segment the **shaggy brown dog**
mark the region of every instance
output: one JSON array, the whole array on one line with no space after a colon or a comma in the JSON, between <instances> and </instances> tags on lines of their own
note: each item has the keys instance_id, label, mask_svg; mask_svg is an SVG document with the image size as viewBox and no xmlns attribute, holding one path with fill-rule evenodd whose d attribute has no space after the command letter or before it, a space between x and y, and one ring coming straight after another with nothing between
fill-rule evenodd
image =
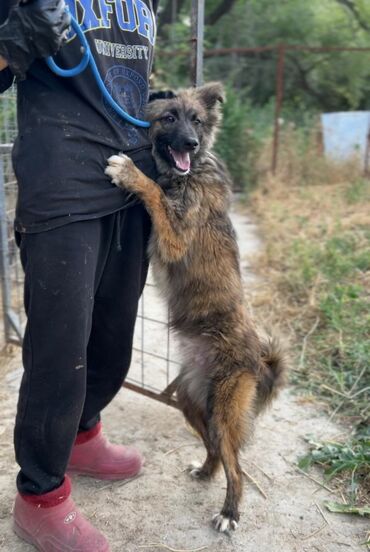
<instances>
[{"instance_id":1,"label":"shaggy brown dog","mask_svg":"<svg viewBox=\"0 0 370 552\"><path fill-rule=\"evenodd\" d=\"M151 122L150 133L153 144L153 153L160 175L157 184L143 175L126 155L111 156L106 172L117 185L138 195L151 215L153 226L149 249L154 275L169 304L171 325L182 341L183 363L177 382L177 395L180 406L187 420L201 436L207 451L207 457L202 467L193 469L190 474L199 479L209 479L222 463L227 479L227 494L222 510L213 517L213 524L218 531L225 531L236 528L239 517L238 507L242 492L242 473L238 458L239 452L250 432L253 420L266 403L274 397L283 380L284 364L276 344L270 340L261 340L248 316L244 302L238 248L234 231L228 215L231 188L229 177L222 163L210 151L220 118L219 104L223 101L223 89L219 83L211 83L197 89L184 90L170 99L159 99L149 104L147 118Z\"/></svg>"}]
</instances>

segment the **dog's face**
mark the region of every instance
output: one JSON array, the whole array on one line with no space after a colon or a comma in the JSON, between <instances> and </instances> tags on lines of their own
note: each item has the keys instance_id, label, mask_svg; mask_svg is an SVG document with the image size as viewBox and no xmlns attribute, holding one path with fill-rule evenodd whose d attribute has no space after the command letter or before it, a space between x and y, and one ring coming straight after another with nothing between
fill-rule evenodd
<instances>
[{"instance_id":1,"label":"dog's face","mask_svg":"<svg viewBox=\"0 0 370 552\"><path fill-rule=\"evenodd\" d=\"M153 153L160 174L170 173L180 176L185 176L198 164L204 154L213 144L221 115L219 105L224 99L224 91L221 83L211 83L201 87L183 90L176 94L168 94L166 99L155 99L148 104L146 116L151 124L149 132L153 145Z\"/></svg>"}]
</instances>

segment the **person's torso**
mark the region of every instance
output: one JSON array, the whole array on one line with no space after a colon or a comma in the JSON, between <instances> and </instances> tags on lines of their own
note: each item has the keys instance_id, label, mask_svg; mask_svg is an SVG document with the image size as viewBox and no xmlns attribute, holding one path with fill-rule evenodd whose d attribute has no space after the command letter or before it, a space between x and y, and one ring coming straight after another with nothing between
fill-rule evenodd
<instances>
[{"instance_id":1,"label":"person's torso","mask_svg":"<svg viewBox=\"0 0 370 552\"><path fill-rule=\"evenodd\" d=\"M85 34L102 79L108 91L115 101L131 115L142 118L148 95L148 83L152 62L155 33L155 19L153 13L151 0L66 0L70 12L77 20ZM30 124L34 124L33 132L41 133L49 127L56 126L62 131L62 127L68 126L68 135L63 131L67 143L70 132L74 136L109 145L119 145L125 151L133 150L148 143L147 132L124 121L104 100L89 67L79 76L71 78L58 77L50 70L43 60L38 60L31 66L26 80L19 84L19 133L30 133ZM55 58L58 65L69 68L75 66L81 58L81 45L75 33L71 29L68 39Z\"/></svg>"},{"instance_id":2,"label":"person's torso","mask_svg":"<svg viewBox=\"0 0 370 552\"><path fill-rule=\"evenodd\" d=\"M112 185L104 174L107 156L113 152L123 151L135 157L141 150L150 149L147 129L137 127L123 120L104 99L89 67L80 75L70 78L59 77L50 70L44 60L37 60L31 66L26 79L18 84L18 119L19 133L13 157L20 188L18 213L21 209L33 211L36 219L41 217L37 213L40 202L45 202L52 218L76 212L113 210L108 206L109 200L101 196L104 189L109 196L116 196L116 191L112 192ZM66 0L69 9L80 25L87 39L101 77L108 92L123 109L135 117L142 119L147 101L149 75L151 70L156 29L152 0ZM75 67L81 58L81 43L72 29L66 42L55 57L56 64L64 68ZM91 205L93 200L97 209Z\"/></svg>"}]
</instances>

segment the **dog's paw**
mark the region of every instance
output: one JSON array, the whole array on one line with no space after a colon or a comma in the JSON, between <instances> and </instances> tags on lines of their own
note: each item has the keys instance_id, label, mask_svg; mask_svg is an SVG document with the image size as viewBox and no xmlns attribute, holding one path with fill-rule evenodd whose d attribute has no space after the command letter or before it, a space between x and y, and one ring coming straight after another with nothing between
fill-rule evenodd
<instances>
[{"instance_id":1,"label":"dog's paw","mask_svg":"<svg viewBox=\"0 0 370 552\"><path fill-rule=\"evenodd\" d=\"M110 177L113 183L118 186L127 188L129 186L133 171L135 171L135 166L132 160L127 156L122 153L118 155L112 155L108 160L108 165L105 170L105 174Z\"/></svg>"},{"instance_id":2,"label":"dog's paw","mask_svg":"<svg viewBox=\"0 0 370 552\"><path fill-rule=\"evenodd\" d=\"M201 463L197 461L193 461L188 467L189 473L192 478L199 479L201 478L201 471L202 465Z\"/></svg>"},{"instance_id":3,"label":"dog's paw","mask_svg":"<svg viewBox=\"0 0 370 552\"><path fill-rule=\"evenodd\" d=\"M220 513L221 514L215 514L212 519L212 522L213 526L217 531L222 532L227 532L231 530L236 530L238 526L238 523L234 519L225 516Z\"/></svg>"}]
</instances>

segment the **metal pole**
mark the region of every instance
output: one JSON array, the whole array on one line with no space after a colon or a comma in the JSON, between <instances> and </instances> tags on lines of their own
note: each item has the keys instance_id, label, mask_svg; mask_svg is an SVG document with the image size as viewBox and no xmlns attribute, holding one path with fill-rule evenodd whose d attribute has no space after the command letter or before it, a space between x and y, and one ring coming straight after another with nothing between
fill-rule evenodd
<instances>
[{"instance_id":1,"label":"metal pole","mask_svg":"<svg viewBox=\"0 0 370 552\"><path fill-rule=\"evenodd\" d=\"M284 44L280 44L278 47L278 57L276 75L276 96L275 119L274 131L273 148L272 163L271 170L274 175L277 169L278 157L279 137L280 125L279 119L283 100L284 92L284 76L285 54L286 48Z\"/></svg>"},{"instance_id":2,"label":"metal pole","mask_svg":"<svg viewBox=\"0 0 370 552\"><path fill-rule=\"evenodd\" d=\"M192 8L191 12L192 30L192 48L191 71L192 82L194 86L199 86L203 84L203 53L204 31L204 0L192 0Z\"/></svg>"},{"instance_id":3,"label":"metal pole","mask_svg":"<svg viewBox=\"0 0 370 552\"><path fill-rule=\"evenodd\" d=\"M0 270L3 306L3 311L4 331L6 343L8 343L10 339L10 333L11 326L9 322L8 315L11 308L11 301L10 278L9 268L8 231L8 224L6 210L5 185L3 152L7 151L4 147L0 149Z\"/></svg>"},{"instance_id":4,"label":"metal pole","mask_svg":"<svg viewBox=\"0 0 370 552\"><path fill-rule=\"evenodd\" d=\"M0 144L0 268L1 286L3 306L4 333L6 342L21 343L23 338L21 324L18 316L12 308L11 272L9 264L9 247L8 243L9 221L7 215L7 203L5 188L5 177L4 154L9 154L12 149L12 144Z\"/></svg>"},{"instance_id":5,"label":"metal pole","mask_svg":"<svg viewBox=\"0 0 370 552\"><path fill-rule=\"evenodd\" d=\"M370 126L369 126L367 135L366 140L366 146L364 164L364 176L368 177L369 175L369 171L370 151Z\"/></svg>"}]
</instances>

